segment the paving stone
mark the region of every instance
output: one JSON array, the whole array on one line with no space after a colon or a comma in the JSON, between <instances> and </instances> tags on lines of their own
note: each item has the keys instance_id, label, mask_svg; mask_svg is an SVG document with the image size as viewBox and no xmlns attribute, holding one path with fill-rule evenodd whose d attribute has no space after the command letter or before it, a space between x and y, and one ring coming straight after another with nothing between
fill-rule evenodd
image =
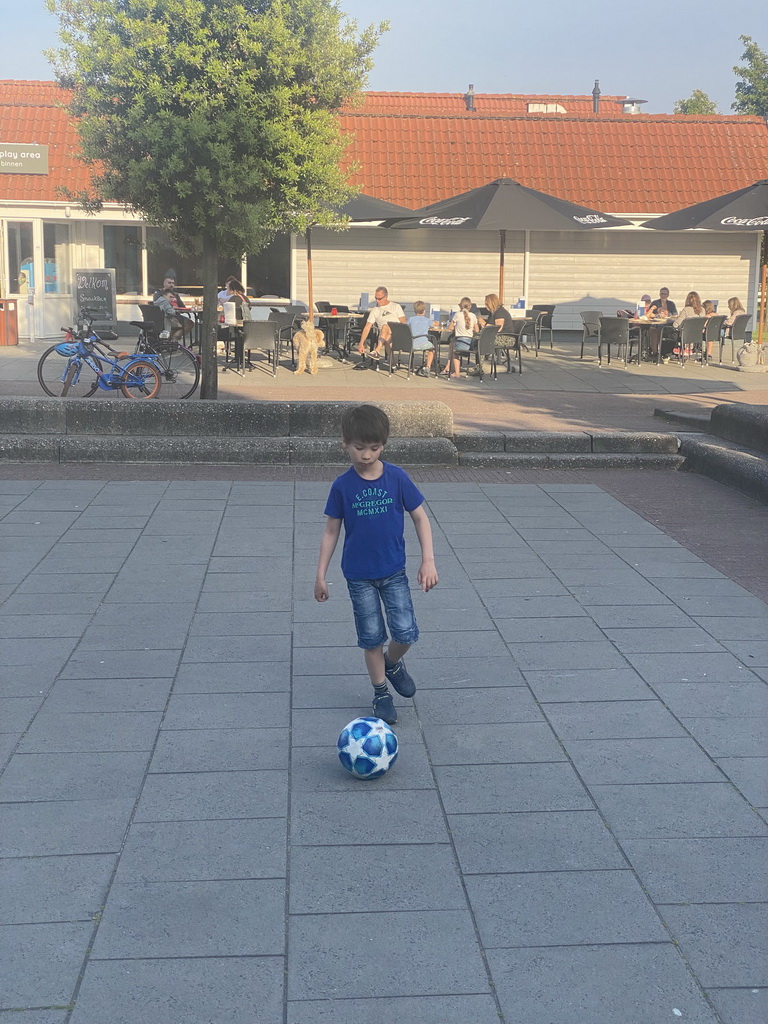
<instances>
[{"instance_id":1,"label":"paving stone","mask_svg":"<svg viewBox=\"0 0 768 1024\"><path fill-rule=\"evenodd\" d=\"M511 686L506 688L494 687L473 689L469 688L454 688L441 691L428 689L418 690L415 699L421 721L426 725L519 722L541 721L543 717L528 689L522 686Z\"/></svg>"},{"instance_id":2,"label":"paving stone","mask_svg":"<svg viewBox=\"0 0 768 1024\"><path fill-rule=\"evenodd\" d=\"M365 782L350 775L341 765L332 747L320 748L315 744L307 747L294 746L291 755L291 787L293 793L357 792ZM391 790L434 790L435 786L431 765L425 746L414 732L404 734L397 724L399 747L396 769L375 780L376 792L387 792Z\"/></svg>"},{"instance_id":3,"label":"paving stone","mask_svg":"<svg viewBox=\"0 0 768 1024\"><path fill-rule=\"evenodd\" d=\"M61 657L48 662L34 665L0 666L0 697L32 697L43 696L51 687L67 657Z\"/></svg>"},{"instance_id":4,"label":"paving stone","mask_svg":"<svg viewBox=\"0 0 768 1024\"><path fill-rule=\"evenodd\" d=\"M612 830L619 839L650 838L706 838L768 835L768 830L760 819L729 784L696 783L692 784L591 785L590 792Z\"/></svg>"},{"instance_id":5,"label":"paving stone","mask_svg":"<svg viewBox=\"0 0 768 1024\"><path fill-rule=\"evenodd\" d=\"M284 954L284 882L280 880L209 880L180 882L113 883L91 955L97 959L148 959L174 957L224 957L278 955Z\"/></svg>"},{"instance_id":6,"label":"paving stone","mask_svg":"<svg viewBox=\"0 0 768 1024\"><path fill-rule=\"evenodd\" d=\"M717 1019L675 948L670 944L590 945L553 948L494 950L488 952L488 961L506 1024L570 1024L587 1021L591 1024L647 1024L653 1021L674 1020L673 1010L678 1010L682 1020L696 1024L717 1024Z\"/></svg>"},{"instance_id":7,"label":"paving stone","mask_svg":"<svg viewBox=\"0 0 768 1024\"><path fill-rule=\"evenodd\" d=\"M628 666L623 668L609 669L570 670L566 669L542 671L526 670L525 677L537 700L542 703L577 701L657 700L656 695L634 670Z\"/></svg>"},{"instance_id":8,"label":"paving stone","mask_svg":"<svg viewBox=\"0 0 768 1024\"><path fill-rule=\"evenodd\" d=\"M46 856L60 854L118 853L133 809L134 800L121 799L0 804L0 857Z\"/></svg>"},{"instance_id":9,"label":"paving stone","mask_svg":"<svg viewBox=\"0 0 768 1024\"><path fill-rule=\"evenodd\" d=\"M436 778L446 813L455 814L546 811L589 810L593 805L589 796L570 765L565 763L552 764L497 764L436 767Z\"/></svg>"},{"instance_id":10,"label":"paving stone","mask_svg":"<svg viewBox=\"0 0 768 1024\"><path fill-rule=\"evenodd\" d=\"M417 1022L421 1024L480 1024L499 1024L499 1017L495 1002L491 995L461 995L438 996L390 997L375 999L341 999L288 1001L287 1024L355 1024L365 1020L380 1020L393 1013L401 1022Z\"/></svg>"},{"instance_id":11,"label":"paving stone","mask_svg":"<svg viewBox=\"0 0 768 1024\"><path fill-rule=\"evenodd\" d=\"M730 989L710 988L707 993L712 1001L721 1019L724 1024L763 1024L768 1017L768 988Z\"/></svg>"},{"instance_id":12,"label":"paving stone","mask_svg":"<svg viewBox=\"0 0 768 1024\"><path fill-rule=\"evenodd\" d=\"M286 772L274 770L259 771L201 772L170 774L151 774L147 776L133 821L180 821L272 817L286 816L288 809L288 778Z\"/></svg>"},{"instance_id":13,"label":"paving stone","mask_svg":"<svg viewBox=\"0 0 768 1024\"><path fill-rule=\"evenodd\" d=\"M33 616L46 617L92 615L100 605L102 598L100 594L29 594L17 592L6 599L2 606L2 616Z\"/></svg>"},{"instance_id":14,"label":"paving stone","mask_svg":"<svg viewBox=\"0 0 768 1024\"><path fill-rule=\"evenodd\" d=\"M364 672L357 676L320 676L316 675L302 676L294 676L292 690L293 707L302 709L317 708L347 708L368 703L372 697L372 688L368 674Z\"/></svg>"},{"instance_id":15,"label":"paving stone","mask_svg":"<svg viewBox=\"0 0 768 1024\"><path fill-rule=\"evenodd\" d=\"M198 612L206 614L239 613L246 607L252 614L279 614L285 617L290 615L291 593L280 595L267 590L246 589L238 590L234 589L224 590L204 589L200 594L198 602ZM227 582L233 577L221 577L221 583Z\"/></svg>"},{"instance_id":16,"label":"paving stone","mask_svg":"<svg viewBox=\"0 0 768 1024\"><path fill-rule=\"evenodd\" d=\"M0 772L2 772L4 764L12 754L21 738L22 733L5 733L0 735Z\"/></svg>"},{"instance_id":17,"label":"paving stone","mask_svg":"<svg viewBox=\"0 0 768 1024\"><path fill-rule=\"evenodd\" d=\"M76 638L31 638L29 639L10 639L0 640L0 663L6 670L12 667L21 666L29 669L38 668L43 672L58 661L59 667L65 663L76 646Z\"/></svg>"},{"instance_id":18,"label":"paving stone","mask_svg":"<svg viewBox=\"0 0 768 1024\"><path fill-rule=\"evenodd\" d=\"M525 685L525 679L506 650L504 655L499 657L454 658L437 658L419 661L417 672L415 666L408 661L409 671L413 671L418 690L422 692L426 689L451 689L484 687L512 687Z\"/></svg>"},{"instance_id":19,"label":"paving stone","mask_svg":"<svg viewBox=\"0 0 768 1024\"><path fill-rule=\"evenodd\" d=\"M246 693L190 694L172 694L163 722L163 730L254 728L288 727L290 712L287 693Z\"/></svg>"},{"instance_id":20,"label":"paving stone","mask_svg":"<svg viewBox=\"0 0 768 1024\"><path fill-rule=\"evenodd\" d=\"M595 811L565 811L503 814L464 814L450 816L450 826L462 870L466 874L491 874L503 872L614 869L626 867L626 863L610 834Z\"/></svg>"},{"instance_id":21,"label":"paving stone","mask_svg":"<svg viewBox=\"0 0 768 1024\"><path fill-rule=\"evenodd\" d=\"M211 879L244 879L284 877L286 860L286 821L282 817L234 821L222 820L133 823L129 831L116 878L117 882L193 881Z\"/></svg>"},{"instance_id":22,"label":"paving stone","mask_svg":"<svg viewBox=\"0 0 768 1024\"><path fill-rule=\"evenodd\" d=\"M614 630L635 631L639 633L649 631L653 634L658 630L673 626L678 628L695 626L695 621L682 613L669 602L665 601L658 604L622 605L614 607L603 605L585 606L585 610L601 628L606 629L608 636Z\"/></svg>"},{"instance_id":23,"label":"paving stone","mask_svg":"<svg viewBox=\"0 0 768 1024\"><path fill-rule=\"evenodd\" d=\"M290 634L292 627L290 619L286 614L277 612L233 611L223 613L203 613L195 615L191 628L194 635L202 637L226 635L231 636L258 634L265 635ZM246 602L241 608L248 607Z\"/></svg>"},{"instance_id":24,"label":"paving stone","mask_svg":"<svg viewBox=\"0 0 768 1024\"><path fill-rule=\"evenodd\" d=\"M726 606L723 610L723 616L698 616L694 619L700 626L718 640L746 640L759 641L765 637L768 626L765 616L740 616L728 614L729 610Z\"/></svg>"},{"instance_id":25,"label":"paving stone","mask_svg":"<svg viewBox=\"0 0 768 1024\"><path fill-rule=\"evenodd\" d=\"M89 961L72 1018L72 1024L146 1024L150 1021L161 1021L165 1024L208 1024L213 1021L247 1021L251 1024L272 1024L281 1018L283 1011L283 960L279 957L216 957L137 960L130 963L130 971L122 961Z\"/></svg>"},{"instance_id":26,"label":"paving stone","mask_svg":"<svg viewBox=\"0 0 768 1024\"><path fill-rule=\"evenodd\" d=\"M290 655L290 638L286 636L250 636L202 637L189 637L184 650L183 659L184 664L195 662L213 663L255 661L276 661L287 660Z\"/></svg>"},{"instance_id":27,"label":"paving stone","mask_svg":"<svg viewBox=\"0 0 768 1024\"><path fill-rule=\"evenodd\" d=\"M60 1006L69 1004L75 987L79 970L86 953L93 927L92 922L78 923L73 922L0 926L0 1009L18 1009L29 1006Z\"/></svg>"},{"instance_id":28,"label":"paving stone","mask_svg":"<svg viewBox=\"0 0 768 1024\"><path fill-rule=\"evenodd\" d=\"M85 800L105 798L135 798L139 793L149 757L149 752L124 752L94 753L85 751L73 753L14 754L0 780L0 801Z\"/></svg>"},{"instance_id":29,"label":"paving stone","mask_svg":"<svg viewBox=\"0 0 768 1024\"><path fill-rule=\"evenodd\" d=\"M94 752L151 750L162 717L160 713L149 712L135 713L83 713L49 712L43 709L27 732L19 747L20 753L48 752Z\"/></svg>"},{"instance_id":30,"label":"paving stone","mask_svg":"<svg viewBox=\"0 0 768 1024\"><path fill-rule=\"evenodd\" d=\"M172 685L172 679L114 679L106 682L98 680L61 680L55 684L46 698L45 712L140 712L163 711Z\"/></svg>"},{"instance_id":31,"label":"paving stone","mask_svg":"<svg viewBox=\"0 0 768 1024\"><path fill-rule=\"evenodd\" d=\"M177 650L166 651L137 649L123 652L121 658L110 658L106 651L78 651L70 658L61 674L62 679L172 678L175 674L181 652Z\"/></svg>"},{"instance_id":32,"label":"paving stone","mask_svg":"<svg viewBox=\"0 0 768 1024\"><path fill-rule=\"evenodd\" d=\"M758 757L764 755L768 749L768 721L765 717L743 718L718 718L684 717L680 720L683 725L712 757Z\"/></svg>"},{"instance_id":33,"label":"paving stone","mask_svg":"<svg viewBox=\"0 0 768 1024\"><path fill-rule=\"evenodd\" d=\"M651 583L635 581L626 585L619 584L611 585L598 583L586 584L564 580L569 587L575 600L582 606L588 607L599 606L619 607L624 606L636 607L643 606L662 607L667 609L667 615L674 616L678 611L673 602L660 593Z\"/></svg>"},{"instance_id":34,"label":"paving stone","mask_svg":"<svg viewBox=\"0 0 768 1024\"><path fill-rule=\"evenodd\" d=\"M80 615L72 613L67 615L39 614L32 615L22 614L6 614L4 609L0 616L0 637L6 639L47 637L45 638L68 637L79 637L90 621L91 614Z\"/></svg>"},{"instance_id":35,"label":"paving stone","mask_svg":"<svg viewBox=\"0 0 768 1024\"><path fill-rule=\"evenodd\" d=\"M428 725L423 729L432 765L479 765L563 761L567 758L549 726L542 721L523 723Z\"/></svg>"},{"instance_id":36,"label":"paving stone","mask_svg":"<svg viewBox=\"0 0 768 1024\"><path fill-rule=\"evenodd\" d=\"M113 573L98 572L94 573L72 572L64 572L57 574L41 574L31 573L18 587L15 594L39 594L43 595L60 594L94 594L101 595L105 594L112 584L115 578Z\"/></svg>"},{"instance_id":37,"label":"paving stone","mask_svg":"<svg viewBox=\"0 0 768 1024\"><path fill-rule=\"evenodd\" d=\"M717 762L719 766L743 794L749 803L758 807L768 806L768 758L764 757L745 758L734 757L732 758L718 758Z\"/></svg>"},{"instance_id":38,"label":"paving stone","mask_svg":"<svg viewBox=\"0 0 768 1024\"><path fill-rule=\"evenodd\" d=\"M660 912L700 982L705 988L727 986L764 987L768 982L768 918L765 904L728 903L690 906L660 906Z\"/></svg>"},{"instance_id":39,"label":"paving stone","mask_svg":"<svg viewBox=\"0 0 768 1024\"><path fill-rule=\"evenodd\" d=\"M298 845L344 846L358 842L361 836L366 837L366 843L377 845L381 843L443 843L447 841L447 831L436 793L428 791L384 791L374 788L377 780L370 780L370 787L363 782L358 784L358 791L294 794L291 811L291 840Z\"/></svg>"},{"instance_id":40,"label":"paving stone","mask_svg":"<svg viewBox=\"0 0 768 1024\"><path fill-rule=\"evenodd\" d=\"M238 729L178 730L164 731L160 733L150 767L151 772L202 772L240 770L277 769L287 767L287 729Z\"/></svg>"},{"instance_id":41,"label":"paving stone","mask_svg":"<svg viewBox=\"0 0 768 1024\"><path fill-rule=\"evenodd\" d=\"M9 733L18 734L26 730L41 706L43 698L39 696L35 697L0 697L0 734Z\"/></svg>"},{"instance_id":42,"label":"paving stone","mask_svg":"<svg viewBox=\"0 0 768 1024\"><path fill-rule=\"evenodd\" d=\"M528 578L501 580L483 580L476 583L478 593L485 598L508 599L523 598L562 597L570 596L568 590L552 573L543 576Z\"/></svg>"},{"instance_id":43,"label":"paving stone","mask_svg":"<svg viewBox=\"0 0 768 1024\"><path fill-rule=\"evenodd\" d=\"M603 632L586 616L572 618L520 619L512 619L496 618L496 625L503 639L511 643L548 643L552 641L601 641L605 639Z\"/></svg>"},{"instance_id":44,"label":"paving stone","mask_svg":"<svg viewBox=\"0 0 768 1024\"><path fill-rule=\"evenodd\" d=\"M703 903L740 903L768 901L768 877L763 869L768 853L768 838L757 837L736 839L724 838L711 839L625 840L621 845L651 898L656 904Z\"/></svg>"},{"instance_id":45,"label":"paving stone","mask_svg":"<svg viewBox=\"0 0 768 1024\"><path fill-rule=\"evenodd\" d=\"M606 669L626 667L626 660L608 640L600 641L569 642L551 641L541 645L513 643L507 645L517 664L523 672L565 669Z\"/></svg>"},{"instance_id":46,"label":"paving stone","mask_svg":"<svg viewBox=\"0 0 768 1024\"><path fill-rule=\"evenodd\" d=\"M291 854L291 886L289 908L292 914L333 914L344 908L344 914L403 911L463 910L467 904L450 845L425 844L421 845L376 846L375 850L365 846L331 847L296 847ZM386 875L386 888L380 886L382 870Z\"/></svg>"},{"instance_id":47,"label":"paving stone","mask_svg":"<svg viewBox=\"0 0 768 1024\"><path fill-rule=\"evenodd\" d=\"M658 683L653 689L677 717L710 717L749 718L753 716L768 717L768 687L760 681L747 679L739 683L727 682L695 683Z\"/></svg>"},{"instance_id":48,"label":"paving stone","mask_svg":"<svg viewBox=\"0 0 768 1024\"><path fill-rule=\"evenodd\" d=\"M68 1010L62 1010L34 1011L24 1010L23 1017L18 1015L19 1011L10 1011L17 1013L17 1018L9 1020L9 1024L64 1024L67 1018Z\"/></svg>"},{"instance_id":49,"label":"paving stone","mask_svg":"<svg viewBox=\"0 0 768 1024\"><path fill-rule=\"evenodd\" d=\"M563 740L586 739L668 737L684 737L685 731L659 701L636 701L572 702L563 704L547 703L546 713L555 732Z\"/></svg>"},{"instance_id":50,"label":"paving stone","mask_svg":"<svg viewBox=\"0 0 768 1024\"><path fill-rule=\"evenodd\" d=\"M116 861L115 855L98 856L74 856L7 858L0 859L0 918L5 925L83 920L90 921L101 908Z\"/></svg>"},{"instance_id":51,"label":"paving stone","mask_svg":"<svg viewBox=\"0 0 768 1024\"><path fill-rule=\"evenodd\" d=\"M484 948L532 946L538 947L575 945L667 941L667 934L656 913L631 871L554 872L473 876L466 879L467 890Z\"/></svg>"},{"instance_id":52,"label":"paving stone","mask_svg":"<svg viewBox=\"0 0 768 1024\"><path fill-rule=\"evenodd\" d=\"M701 653L677 654L655 654L627 653L626 658L637 670L644 679L651 684L673 682L691 682L712 680L720 682L736 682L750 678L748 671L732 654Z\"/></svg>"},{"instance_id":53,"label":"paving stone","mask_svg":"<svg viewBox=\"0 0 768 1024\"><path fill-rule=\"evenodd\" d=\"M354 927L344 928L338 914L296 916L291 919L289 928L291 956L288 968L288 997L292 999L368 997L386 991L389 997L481 993L488 990L487 977L476 941L470 915L465 911L449 910L413 913L395 912L386 915L386 928L382 929L381 917L371 913L355 914Z\"/></svg>"},{"instance_id":54,"label":"paving stone","mask_svg":"<svg viewBox=\"0 0 768 1024\"><path fill-rule=\"evenodd\" d=\"M713 761L705 755L694 741L687 737L675 738L633 738L588 740L566 739L563 745L587 786L598 784L722 782L722 776Z\"/></svg>"},{"instance_id":55,"label":"paving stone","mask_svg":"<svg viewBox=\"0 0 768 1024\"><path fill-rule=\"evenodd\" d=\"M179 668L174 686L174 694L191 693L215 693L282 692L290 689L290 662L286 660L281 662L230 662L222 664L214 671L208 663L182 664Z\"/></svg>"},{"instance_id":56,"label":"paving stone","mask_svg":"<svg viewBox=\"0 0 768 1024\"><path fill-rule=\"evenodd\" d=\"M699 653L706 652L723 652L724 647L703 630L697 627L679 627L674 624L674 619L669 619L665 627L656 627L652 629L642 629L632 628L620 629L606 628L605 633L618 650L631 653L642 652L678 653L683 652Z\"/></svg>"}]
</instances>

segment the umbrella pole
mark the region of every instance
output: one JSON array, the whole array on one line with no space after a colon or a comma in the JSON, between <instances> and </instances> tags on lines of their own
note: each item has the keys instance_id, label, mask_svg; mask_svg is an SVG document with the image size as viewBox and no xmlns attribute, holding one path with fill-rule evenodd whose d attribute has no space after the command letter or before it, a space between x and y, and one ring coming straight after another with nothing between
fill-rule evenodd
<instances>
[{"instance_id":1,"label":"umbrella pole","mask_svg":"<svg viewBox=\"0 0 768 1024\"><path fill-rule=\"evenodd\" d=\"M313 294L313 281L312 260L311 237L311 229L307 228L305 235L306 245L307 271L307 285L308 305L310 316L312 315L314 309Z\"/></svg>"},{"instance_id":2,"label":"umbrella pole","mask_svg":"<svg viewBox=\"0 0 768 1024\"><path fill-rule=\"evenodd\" d=\"M766 300L768 297L766 294L766 273L768 265L763 263L761 273L761 296L760 315L758 331L758 345L762 350L766 318Z\"/></svg>"},{"instance_id":3,"label":"umbrella pole","mask_svg":"<svg viewBox=\"0 0 768 1024\"><path fill-rule=\"evenodd\" d=\"M499 233L499 298L502 305L504 301L504 275L505 253L506 231L502 229Z\"/></svg>"}]
</instances>

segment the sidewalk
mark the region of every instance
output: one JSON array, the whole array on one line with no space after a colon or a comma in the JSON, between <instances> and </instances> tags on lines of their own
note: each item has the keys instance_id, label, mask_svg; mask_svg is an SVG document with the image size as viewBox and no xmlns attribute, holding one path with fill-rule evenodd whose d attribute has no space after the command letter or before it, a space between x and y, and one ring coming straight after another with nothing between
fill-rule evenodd
<instances>
[{"instance_id":1,"label":"sidewalk","mask_svg":"<svg viewBox=\"0 0 768 1024\"><path fill-rule=\"evenodd\" d=\"M387 372L355 371L353 363L343 365L327 358L317 375L294 376L284 360L276 379L260 368L241 377L229 371L219 375L219 396L226 399L312 401L435 399L450 405L458 429L580 430L584 428L658 431L660 421L652 415L657 406L692 412L708 412L714 405L724 402L768 403L768 375L741 373L729 364L709 368L689 361L683 370L677 364L630 366L626 371L618 361L599 369L593 345L586 350L584 360L580 360L576 335L569 341L559 340L553 352L545 346L537 360L532 353L524 353L522 376L500 371L497 382L468 380L458 384L412 376L407 382L403 373L391 378ZM46 346L25 344L0 350L0 396L43 395L36 377L36 363ZM93 400L102 401L109 397L99 393Z\"/></svg>"},{"instance_id":2,"label":"sidewalk","mask_svg":"<svg viewBox=\"0 0 768 1024\"><path fill-rule=\"evenodd\" d=\"M766 723L768 667L765 543L768 510L706 479L663 472L513 474L457 470L420 476L435 529L440 586L415 598L423 637L408 660L419 687L415 702L399 700L401 758L383 780L356 783L337 764L334 741L345 722L369 709L369 691L336 558L331 602L321 607L310 596L328 474L184 467L88 467L90 479L76 479L76 467L2 467L0 478L0 807L0 1023L28 1024L351 1024L390 1017L403 1024L756 1024L768 1018Z\"/></svg>"}]
</instances>

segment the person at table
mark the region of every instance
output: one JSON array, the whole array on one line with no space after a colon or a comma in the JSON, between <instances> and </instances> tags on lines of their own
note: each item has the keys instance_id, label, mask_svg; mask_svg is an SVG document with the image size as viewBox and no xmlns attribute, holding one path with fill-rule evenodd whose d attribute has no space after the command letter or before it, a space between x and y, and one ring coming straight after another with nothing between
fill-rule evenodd
<instances>
[{"instance_id":1,"label":"person at table","mask_svg":"<svg viewBox=\"0 0 768 1024\"><path fill-rule=\"evenodd\" d=\"M416 371L416 375L428 377L434 358L434 343L430 340L428 332L432 327L432 320L426 315L426 303L419 300L414 302L414 315L408 318L407 322L410 327L413 338L413 352L425 352L423 365Z\"/></svg>"},{"instance_id":2,"label":"person at table","mask_svg":"<svg viewBox=\"0 0 768 1024\"><path fill-rule=\"evenodd\" d=\"M686 297L683 310L674 317L673 326L676 330L679 330L684 320L693 317L703 317L705 314L702 302L699 295L696 291L690 291Z\"/></svg>"},{"instance_id":3,"label":"person at table","mask_svg":"<svg viewBox=\"0 0 768 1024\"><path fill-rule=\"evenodd\" d=\"M746 311L743 307L740 299L734 296L728 299L728 303L729 314L724 322L724 326L726 333L726 337L730 337L731 329L737 316L742 315L746 315Z\"/></svg>"},{"instance_id":4,"label":"person at table","mask_svg":"<svg viewBox=\"0 0 768 1024\"><path fill-rule=\"evenodd\" d=\"M372 327L376 326L378 330L378 339L370 356L377 358L381 356L383 350L388 347L388 343L391 338L390 322L407 322L402 307L398 304L389 300L388 291L385 286L378 286L375 292L376 307L370 310L362 331L357 350L363 359L355 366L355 370L366 369L369 364L365 357L365 343Z\"/></svg>"},{"instance_id":5,"label":"person at table","mask_svg":"<svg viewBox=\"0 0 768 1024\"><path fill-rule=\"evenodd\" d=\"M647 310L646 315L654 317L658 319L667 318L677 315L677 308L675 302L669 298L669 289L665 287L660 289L659 298L652 302L649 310Z\"/></svg>"},{"instance_id":6,"label":"person at table","mask_svg":"<svg viewBox=\"0 0 768 1024\"><path fill-rule=\"evenodd\" d=\"M171 340L184 343L185 325L190 322L186 318L182 318L178 315L179 311L173 300L175 293L173 287L169 287L159 293L158 297L153 300L153 304L159 307L165 315L165 328L169 333Z\"/></svg>"},{"instance_id":7,"label":"person at table","mask_svg":"<svg viewBox=\"0 0 768 1024\"><path fill-rule=\"evenodd\" d=\"M179 293L176 289L176 280L174 275L168 270L163 281L162 287L155 290L152 300L156 305L158 299L165 295L169 289L172 293L170 300L172 305L177 309L182 310L187 308L184 303Z\"/></svg>"},{"instance_id":8,"label":"person at table","mask_svg":"<svg viewBox=\"0 0 768 1024\"><path fill-rule=\"evenodd\" d=\"M241 315L243 309L249 310L251 305L250 300L246 294L245 289L242 283L234 277L229 277L225 283L225 288L218 293L219 300L222 304L225 302L235 302L238 308L238 319L249 318L246 316Z\"/></svg>"},{"instance_id":9,"label":"person at table","mask_svg":"<svg viewBox=\"0 0 768 1024\"><path fill-rule=\"evenodd\" d=\"M471 311L472 303L467 296L460 300L458 312L454 316L450 326L453 332L453 336L450 344L448 361L443 373L451 379L460 379L460 358L457 353L470 352L473 342L474 336L478 329L478 317Z\"/></svg>"}]
</instances>

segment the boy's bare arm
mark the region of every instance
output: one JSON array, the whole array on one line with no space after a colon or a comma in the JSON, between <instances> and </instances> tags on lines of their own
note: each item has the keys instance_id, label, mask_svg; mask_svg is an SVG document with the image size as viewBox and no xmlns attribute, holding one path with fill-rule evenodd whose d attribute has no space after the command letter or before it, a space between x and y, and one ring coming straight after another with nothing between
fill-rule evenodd
<instances>
[{"instance_id":1,"label":"boy's bare arm","mask_svg":"<svg viewBox=\"0 0 768 1024\"><path fill-rule=\"evenodd\" d=\"M429 519L422 506L420 506L409 513L414 523L422 554L422 561L417 576L417 580L423 591L427 592L438 584L438 575L435 564L431 526Z\"/></svg>"},{"instance_id":2,"label":"boy's bare arm","mask_svg":"<svg viewBox=\"0 0 768 1024\"><path fill-rule=\"evenodd\" d=\"M325 527L321 541L314 591L314 596L317 601L322 602L328 600L329 594L326 578L327 571L339 538L342 520L333 518L327 517Z\"/></svg>"}]
</instances>

